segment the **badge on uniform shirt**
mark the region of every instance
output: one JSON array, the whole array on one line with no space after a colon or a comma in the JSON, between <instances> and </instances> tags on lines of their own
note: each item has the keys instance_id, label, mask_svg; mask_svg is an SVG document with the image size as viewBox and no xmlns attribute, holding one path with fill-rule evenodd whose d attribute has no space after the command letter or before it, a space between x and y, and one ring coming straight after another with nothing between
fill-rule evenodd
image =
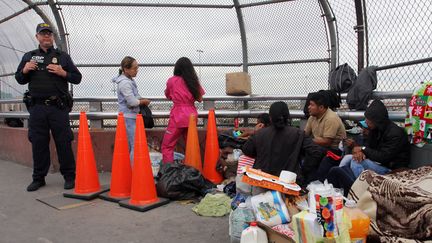
<instances>
[{"instance_id":1,"label":"badge on uniform shirt","mask_svg":"<svg viewBox=\"0 0 432 243\"><path fill-rule=\"evenodd\" d=\"M37 63L44 63L44 56L32 56L31 59L35 61Z\"/></svg>"},{"instance_id":2,"label":"badge on uniform shirt","mask_svg":"<svg viewBox=\"0 0 432 243\"><path fill-rule=\"evenodd\" d=\"M55 64L59 63L58 62L57 58L55 57L52 58L52 63Z\"/></svg>"}]
</instances>

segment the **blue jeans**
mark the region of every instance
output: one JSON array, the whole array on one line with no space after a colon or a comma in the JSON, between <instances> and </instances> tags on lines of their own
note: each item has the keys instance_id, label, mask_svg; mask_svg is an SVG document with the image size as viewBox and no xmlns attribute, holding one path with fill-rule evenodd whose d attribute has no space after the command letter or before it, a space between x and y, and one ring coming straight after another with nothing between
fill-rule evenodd
<instances>
[{"instance_id":1,"label":"blue jeans","mask_svg":"<svg viewBox=\"0 0 432 243\"><path fill-rule=\"evenodd\" d=\"M133 157L134 143L134 139L136 123L136 119L130 118L125 118L126 128L127 135L129 148L131 164L133 164Z\"/></svg>"},{"instance_id":2,"label":"blue jeans","mask_svg":"<svg viewBox=\"0 0 432 243\"><path fill-rule=\"evenodd\" d=\"M356 178L365 170L370 170L375 172L378 174L382 175L387 173L391 171L391 170L385 167L380 165L376 162L372 161L368 159L366 159L358 163L357 161L351 160L351 162L350 167L354 174Z\"/></svg>"},{"instance_id":3,"label":"blue jeans","mask_svg":"<svg viewBox=\"0 0 432 243\"><path fill-rule=\"evenodd\" d=\"M350 165L352 158L352 154L348 154L344 156L341 161L339 165L339 167L344 167L342 166Z\"/></svg>"}]
</instances>

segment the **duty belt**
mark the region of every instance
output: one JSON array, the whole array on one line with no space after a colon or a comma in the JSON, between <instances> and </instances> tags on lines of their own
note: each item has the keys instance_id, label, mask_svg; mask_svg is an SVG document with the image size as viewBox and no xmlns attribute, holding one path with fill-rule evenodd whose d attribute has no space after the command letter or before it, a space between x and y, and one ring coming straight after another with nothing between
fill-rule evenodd
<instances>
[{"instance_id":1,"label":"duty belt","mask_svg":"<svg viewBox=\"0 0 432 243\"><path fill-rule=\"evenodd\" d=\"M51 97L41 98L33 98L33 102L36 104L41 104L49 106L50 105L57 105L58 103L58 99L60 99L56 96L49 96Z\"/></svg>"}]
</instances>

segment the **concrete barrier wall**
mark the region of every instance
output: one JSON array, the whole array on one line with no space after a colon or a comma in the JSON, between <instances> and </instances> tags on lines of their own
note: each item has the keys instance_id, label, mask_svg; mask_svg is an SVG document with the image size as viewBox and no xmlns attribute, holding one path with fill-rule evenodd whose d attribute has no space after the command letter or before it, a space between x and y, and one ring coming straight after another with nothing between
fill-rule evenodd
<instances>
[{"instance_id":1,"label":"concrete barrier wall","mask_svg":"<svg viewBox=\"0 0 432 243\"><path fill-rule=\"evenodd\" d=\"M4 125L0 125L0 159L11 161L27 166L32 167L32 155L31 144L28 140L27 132L29 131L25 128L12 128ZM90 129L90 134L92 139L92 143L98 170L101 171L111 171L111 165L114 148L115 130ZM411 159L410 168L417 168L421 166L432 164L432 145L426 145L424 148L418 148L412 145L411 152ZM146 129L146 135L149 143L152 138L155 138L161 142L166 129L160 128L156 128L154 129ZM51 139L50 148L50 154L52 161L50 172L56 172L59 170L59 166L55 147L53 139ZM205 129L198 129L199 139L201 147L201 153L202 159L204 159L205 139L206 132ZM185 143L184 139L180 139L176 149L177 152L184 153ZM74 130L75 139L72 143L72 147L76 158L77 144L78 135L77 130Z\"/></svg>"},{"instance_id":2,"label":"concrete barrier wall","mask_svg":"<svg viewBox=\"0 0 432 243\"><path fill-rule=\"evenodd\" d=\"M6 160L18 163L32 168L32 153L31 144L28 139L28 130L25 128L13 128L2 125L0 128L0 158ZM101 171L111 171L112 156L114 150L115 130L89 129L98 170ZM57 172L59 168L58 160L53 139L51 137L50 150L50 154L52 162L50 172ZM162 141L165 129L161 128L155 129L146 129L146 135L149 142L153 137L157 140ZM201 146L201 155L204 159L205 139L205 129L198 129L199 139ZM184 153L185 143L183 139L180 139L176 149L177 152ZM74 130L75 139L72 143L72 147L76 158L78 133Z\"/></svg>"},{"instance_id":3,"label":"concrete barrier wall","mask_svg":"<svg viewBox=\"0 0 432 243\"><path fill-rule=\"evenodd\" d=\"M4 125L0 127L0 158L6 160L16 162L25 165L31 166L32 162L31 144L28 139L27 129L21 128L11 128ZM51 146L51 151L53 151L53 146Z\"/></svg>"}]
</instances>

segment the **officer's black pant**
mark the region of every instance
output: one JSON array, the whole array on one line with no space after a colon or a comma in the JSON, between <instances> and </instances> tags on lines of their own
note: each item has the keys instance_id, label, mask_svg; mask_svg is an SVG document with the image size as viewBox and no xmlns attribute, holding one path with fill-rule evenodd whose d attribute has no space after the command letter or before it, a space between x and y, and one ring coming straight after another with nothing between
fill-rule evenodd
<instances>
[{"instance_id":1,"label":"officer's black pant","mask_svg":"<svg viewBox=\"0 0 432 243\"><path fill-rule=\"evenodd\" d=\"M75 179L75 161L71 146L71 142L73 139L73 134L69 122L69 112L65 109L60 109L54 105L34 104L29 111L30 115L29 122L29 139L32 144L33 162L33 180L42 180L48 173L50 165L50 152L49 150L50 134L50 130L55 142L58 157L60 165L60 171L65 179Z\"/></svg>"}]
</instances>

